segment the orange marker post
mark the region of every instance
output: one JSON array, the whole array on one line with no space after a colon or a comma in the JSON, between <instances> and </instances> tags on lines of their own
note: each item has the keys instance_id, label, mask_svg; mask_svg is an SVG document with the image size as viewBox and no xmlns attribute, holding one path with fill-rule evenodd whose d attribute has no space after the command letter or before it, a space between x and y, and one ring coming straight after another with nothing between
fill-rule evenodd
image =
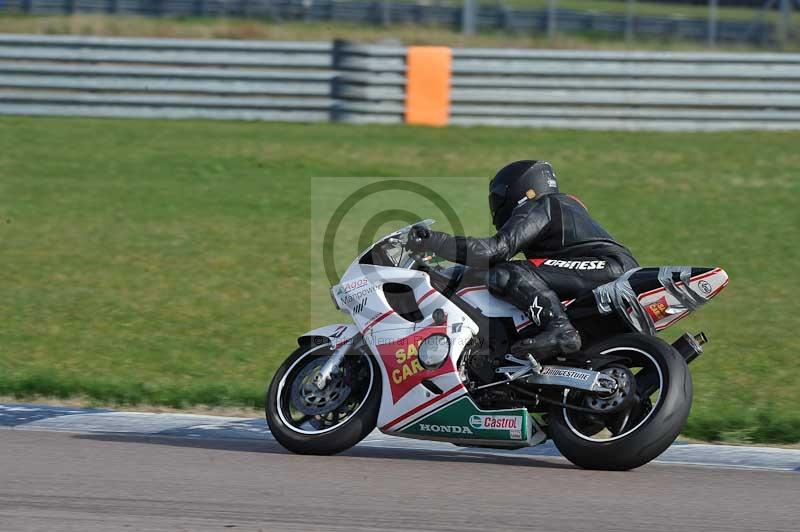
<instances>
[{"instance_id":1,"label":"orange marker post","mask_svg":"<svg viewBox=\"0 0 800 532\"><path fill-rule=\"evenodd\" d=\"M447 125L449 118L451 66L452 60L452 50L448 47L413 46L407 48L406 76L405 123L412 124L439 126Z\"/></svg>"}]
</instances>

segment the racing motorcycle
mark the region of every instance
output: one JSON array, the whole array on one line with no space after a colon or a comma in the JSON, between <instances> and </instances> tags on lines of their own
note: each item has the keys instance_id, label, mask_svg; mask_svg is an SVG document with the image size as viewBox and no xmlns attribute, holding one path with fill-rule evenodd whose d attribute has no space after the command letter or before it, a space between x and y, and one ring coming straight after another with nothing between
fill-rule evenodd
<instances>
[{"instance_id":1,"label":"racing motorcycle","mask_svg":"<svg viewBox=\"0 0 800 532\"><path fill-rule=\"evenodd\" d=\"M687 333L670 345L655 335L714 298L727 284L729 278L722 268L668 266L632 269L614 281L564 303L571 320L583 337L582 351L548 360L519 348L523 339L537 334L536 327L520 310L490 294L484 284L485 271L445 263L432 256L406 250L411 225L383 237L356 258L332 290L333 305L351 317L352 323L328 325L299 336L299 346L277 370L268 389L265 408L268 425L275 439L289 451L304 454L334 454L352 447L375 429L394 436L451 442L459 446L512 449L540 444L551 438L562 455L578 466L590 469L627 470L646 464L667 449L681 432L692 404L692 379L687 365L702 353L706 335ZM432 219L419 223L430 227Z\"/></svg>"}]
</instances>

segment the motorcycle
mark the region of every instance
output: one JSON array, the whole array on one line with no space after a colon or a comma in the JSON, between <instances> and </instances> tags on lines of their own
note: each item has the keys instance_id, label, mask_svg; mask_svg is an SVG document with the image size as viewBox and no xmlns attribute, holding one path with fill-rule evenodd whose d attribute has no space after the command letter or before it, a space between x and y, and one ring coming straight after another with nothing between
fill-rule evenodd
<instances>
[{"instance_id":1,"label":"motorcycle","mask_svg":"<svg viewBox=\"0 0 800 532\"><path fill-rule=\"evenodd\" d=\"M299 348L279 367L268 388L265 409L271 434L284 447L294 453L328 455L349 449L378 427L385 435L450 442L465 447L516 449L552 440L562 455L580 468L622 470L637 468L657 457L674 442L685 424L692 402L692 379L687 365L700 355L707 340L705 333L685 334L671 345L655 336L715 297L729 282L723 268L679 267L638 268L573 300L563 301L570 319L582 335L583 349L577 353L540 361L536 354L519 350L521 340L536 334L536 326L518 309L489 293L484 282L485 271L458 265L446 266L435 257L406 250L411 225L383 237L355 259L331 293L335 307L349 315L353 323L330 325L307 332L298 338ZM429 227L433 220L419 222Z\"/></svg>"}]
</instances>

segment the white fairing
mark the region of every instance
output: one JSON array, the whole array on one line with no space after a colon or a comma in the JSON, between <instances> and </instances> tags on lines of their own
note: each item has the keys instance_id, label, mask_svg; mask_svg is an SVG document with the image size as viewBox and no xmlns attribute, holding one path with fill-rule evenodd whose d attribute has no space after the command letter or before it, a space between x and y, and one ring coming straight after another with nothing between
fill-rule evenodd
<instances>
[{"instance_id":1,"label":"white fairing","mask_svg":"<svg viewBox=\"0 0 800 532\"><path fill-rule=\"evenodd\" d=\"M352 340L360 333L358 329L355 325L349 324L334 324L321 327L307 332L298 338L298 342L302 344L306 340L327 340L333 347L337 347Z\"/></svg>"},{"instance_id":2,"label":"white fairing","mask_svg":"<svg viewBox=\"0 0 800 532\"><path fill-rule=\"evenodd\" d=\"M401 417L409 421L421 416L437 405L437 398L454 398L466 393L457 370L458 359L467 343L478 331L478 325L460 309L431 286L428 274L410 269L358 264L354 262L345 273L339 285L333 287L334 297L342 310L350 314L365 342L376 357L382 370L383 393L378 425L383 430L390 430L394 421ZM431 334L445 334L450 342L449 359L439 368L423 369L415 355L419 341ZM419 322L409 321L395 312L387 301L384 287L389 283L408 286L411 290L423 317ZM442 309L446 317L444 324L438 326L433 320L432 316L435 309ZM427 380L442 392L437 394L421 383Z\"/></svg>"},{"instance_id":3,"label":"white fairing","mask_svg":"<svg viewBox=\"0 0 800 532\"><path fill-rule=\"evenodd\" d=\"M354 261L346 271L338 285L332 287L332 294L337 307L351 316L365 343L378 360L382 375L382 398L377 427L390 434L467 393L459 373L458 361L466 346L479 332L477 324L455 304L433 288L428 273L404 267L390 267L359 263L369 249ZM476 287L464 299L488 316L495 317L506 316L512 317L519 330L531 324L525 315L513 306L490 295L485 287ZM450 348L449 355L444 364L436 368L421 367L417 354L420 342L432 334L447 336ZM401 309L394 310L387 299L387 292L397 297L398 287L409 292L402 296L410 300L412 296L420 312L415 316L400 316ZM432 317L439 308L444 317L437 324ZM384 241L408 231L410 227L385 237ZM424 221L428 226L433 221Z\"/></svg>"},{"instance_id":4,"label":"white fairing","mask_svg":"<svg viewBox=\"0 0 800 532\"><path fill-rule=\"evenodd\" d=\"M477 308L487 317L512 317L516 328L520 330L532 323L524 313L509 303L493 296L485 286L476 286L462 289L457 293L464 301Z\"/></svg>"},{"instance_id":5,"label":"white fairing","mask_svg":"<svg viewBox=\"0 0 800 532\"><path fill-rule=\"evenodd\" d=\"M477 308L487 317L511 317L518 331L533 324L526 314L509 303L492 295L485 286L466 287L457 293L464 301ZM562 301L565 307L572 303L575 300Z\"/></svg>"},{"instance_id":6,"label":"white fairing","mask_svg":"<svg viewBox=\"0 0 800 532\"><path fill-rule=\"evenodd\" d=\"M660 331L670 326L691 313L691 312L680 304L677 299L664 288L658 288L639 295L638 300L650 315L653 320L656 331ZM692 277L689 284L694 293L698 294L706 300L713 299L728 283L728 275L722 268L716 268L708 272Z\"/></svg>"}]
</instances>

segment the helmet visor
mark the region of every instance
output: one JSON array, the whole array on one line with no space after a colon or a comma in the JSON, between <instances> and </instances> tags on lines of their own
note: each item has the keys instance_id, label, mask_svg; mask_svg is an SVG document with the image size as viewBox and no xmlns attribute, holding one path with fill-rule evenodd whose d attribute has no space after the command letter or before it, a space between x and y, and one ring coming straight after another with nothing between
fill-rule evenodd
<instances>
[{"instance_id":1,"label":"helmet visor","mask_svg":"<svg viewBox=\"0 0 800 532\"><path fill-rule=\"evenodd\" d=\"M507 200L508 189L508 185L500 183L496 183L494 179L490 185L489 204L490 210L492 217L492 221L496 226L497 217L498 213L505 204Z\"/></svg>"},{"instance_id":2,"label":"helmet visor","mask_svg":"<svg viewBox=\"0 0 800 532\"><path fill-rule=\"evenodd\" d=\"M498 213L505 203L506 199L506 195L502 195L502 196L492 192L489 195L489 203L492 220L493 224L495 224L497 220Z\"/></svg>"}]
</instances>

